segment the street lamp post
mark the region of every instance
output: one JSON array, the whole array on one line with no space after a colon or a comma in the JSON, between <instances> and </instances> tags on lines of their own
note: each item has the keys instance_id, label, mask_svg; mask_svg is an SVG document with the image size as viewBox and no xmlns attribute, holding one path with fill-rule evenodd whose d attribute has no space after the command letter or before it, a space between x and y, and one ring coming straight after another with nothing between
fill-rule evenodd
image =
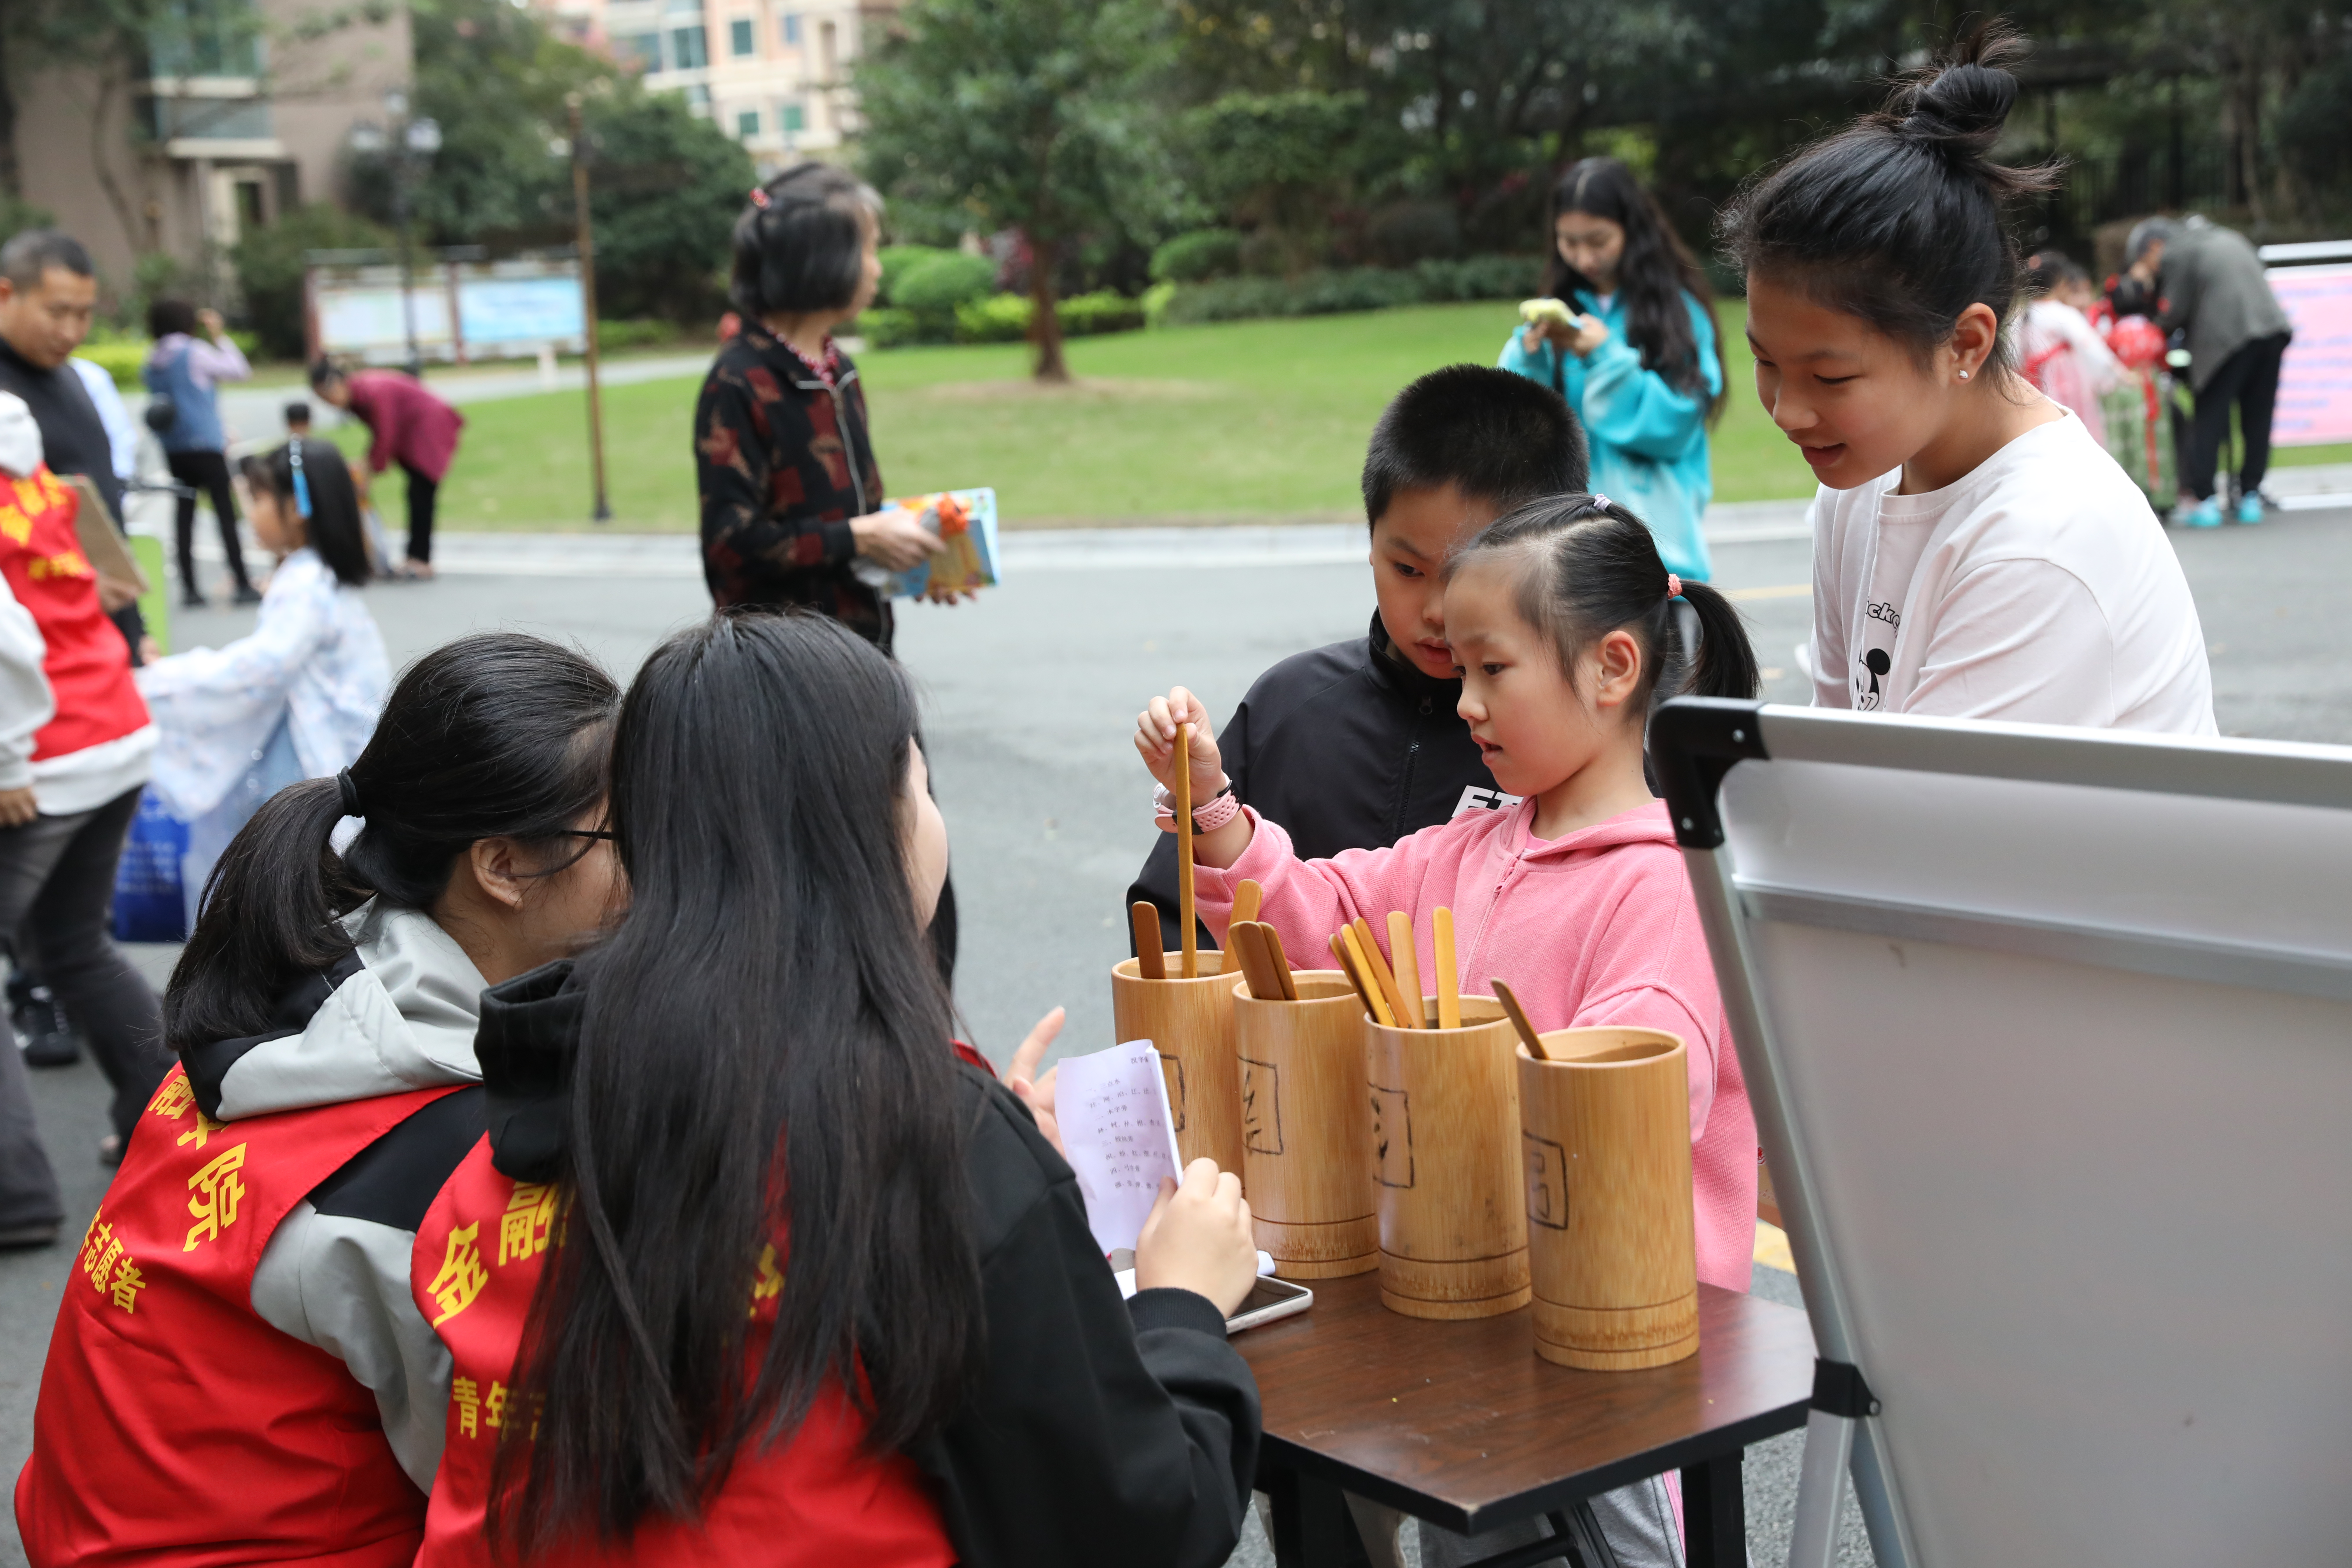
<instances>
[{"instance_id":1,"label":"street lamp post","mask_svg":"<svg viewBox=\"0 0 2352 1568\"><path fill-rule=\"evenodd\" d=\"M364 123L353 127L349 137L353 150L366 154L388 150L392 157L394 213L399 241L402 308L408 374L422 378L422 356L417 338L414 297L412 188L416 160L431 158L442 147L442 134L436 121L429 117L410 118L408 95L397 89L385 93L383 100L390 129Z\"/></svg>"},{"instance_id":2,"label":"street lamp post","mask_svg":"<svg viewBox=\"0 0 2352 1568\"><path fill-rule=\"evenodd\" d=\"M593 499L592 521L602 524L610 521L602 427L599 378L599 337L594 274L594 252L583 98L576 92L567 95L577 244L583 300L584 362Z\"/></svg>"}]
</instances>

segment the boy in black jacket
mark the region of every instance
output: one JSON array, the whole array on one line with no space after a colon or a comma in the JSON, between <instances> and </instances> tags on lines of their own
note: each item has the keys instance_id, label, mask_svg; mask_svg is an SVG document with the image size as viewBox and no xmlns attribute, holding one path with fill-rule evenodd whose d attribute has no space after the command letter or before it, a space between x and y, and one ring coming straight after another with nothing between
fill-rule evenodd
<instances>
[{"instance_id":1,"label":"boy in black jacket","mask_svg":"<svg viewBox=\"0 0 2352 1568\"><path fill-rule=\"evenodd\" d=\"M1217 737L1235 795L1288 830L1301 858L1330 858L1350 847L1382 847L1471 808L1497 809L1517 800L1499 792L1455 710L1461 689L1444 636L1439 571L1448 554L1503 513L1531 499L1583 489L1588 472L1583 437L1562 397L1536 382L1496 369L1461 363L1419 377L1392 400L1373 429L1361 478L1378 605L1367 636L1292 656L1260 675ZM1174 835L1161 835L1128 897L1158 906L1167 951L1180 947ZM1203 927L1200 945L1216 945Z\"/></svg>"}]
</instances>

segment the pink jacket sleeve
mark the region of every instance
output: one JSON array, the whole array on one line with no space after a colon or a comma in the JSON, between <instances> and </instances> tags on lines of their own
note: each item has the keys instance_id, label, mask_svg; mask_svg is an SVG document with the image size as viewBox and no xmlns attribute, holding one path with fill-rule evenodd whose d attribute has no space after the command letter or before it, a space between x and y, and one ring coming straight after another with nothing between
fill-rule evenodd
<instances>
[{"instance_id":1,"label":"pink jacket sleeve","mask_svg":"<svg viewBox=\"0 0 2352 1568\"><path fill-rule=\"evenodd\" d=\"M1386 943L1385 916L1392 909L1414 913L1419 926L1418 894L1431 860L1429 839L1446 831L1443 826L1425 829L1385 849L1350 849L1329 860L1301 861L1286 830L1245 807L1255 829L1252 842L1232 868L1223 870L1195 867L1197 913L1223 944L1231 917L1234 890L1243 879L1256 879L1265 892L1259 919L1275 927L1294 969L1333 968L1327 940L1344 924L1360 916L1371 921Z\"/></svg>"}]
</instances>

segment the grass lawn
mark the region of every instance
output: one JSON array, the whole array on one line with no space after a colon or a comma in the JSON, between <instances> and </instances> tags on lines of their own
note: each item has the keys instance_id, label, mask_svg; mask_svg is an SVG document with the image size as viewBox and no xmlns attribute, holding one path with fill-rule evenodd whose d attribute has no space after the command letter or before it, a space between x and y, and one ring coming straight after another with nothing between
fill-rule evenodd
<instances>
[{"instance_id":1,"label":"grass lawn","mask_svg":"<svg viewBox=\"0 0 2352 1568\"><path fill-rule=\"evenodd\" d=\"M875 351L860 356L886 481L895 493L992 483L1008 525L1356 517L1363 444L1381 406L1415 374L1454 362L1491 363L1517 318L1509 303L1478 303L1171 329L1073 341L1069 353L1076 385L1043 390L1028 380L1024 344ZM467 405L465 438L443 491L442 516L457 530L573 530L587 523L590 498L583 395L559 393ZM614 527L629 531L690 531L696 524L689 426L698 379L682 378L608 388L604 395L607 464ZM1722 307L1730 398L1712 440L1718 501L1810 496L1812 479L1756 402L1738 300ZM2352 448L2305 448L2280 461L2346 461Z\"/></svg>"}]
</instances>

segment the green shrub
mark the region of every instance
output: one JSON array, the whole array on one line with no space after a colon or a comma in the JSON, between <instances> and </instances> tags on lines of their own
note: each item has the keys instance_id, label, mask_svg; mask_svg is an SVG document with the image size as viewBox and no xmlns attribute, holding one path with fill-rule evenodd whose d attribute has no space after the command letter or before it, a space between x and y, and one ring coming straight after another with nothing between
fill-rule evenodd
<instances>
[{"instance_id":1,"label":"green shrub","mask_svg":"<svg viewBox=\"0 0 2352 1568\"><path fill-rule=\"evenodd\" d=\"M275 223L247 230L230 254L248 315L262 351L273 358L299 360L306 352L304 316L304 252L313 249L365 248L390 246L394 237L388 230L326 203L314 203L280 216Z\"/></svg>"},{"instance_id":2,"label":"green shrub","mask_svg":"<svg viewBox=\"0 0 2352 1568\"><path fill-rule=\"evenodd\" d=\"M908 266L893 287L890 304L922 314L934 313L951 316L957 306L985 298L994 289L997 265L988 258L969 256L961 252L944 251Z\"/></svg>"},{"instance_id":3,"label":"green shrub","mask_svg":"<svg viewBox=\"0 0 2352 1568\"><path fill-rule=\"evenodd\" d=\"M599 320L598 323L598 345L601 353L616 353L642 347L670 344L682 341L677 323L657 320Z\"/></svg>"},{"instance_id":4,"label":"green shrub","mask_svg":"<svg viewBox=\"0 0 2352 1568\"><path fill-rule=\"evenodd\" d=\"M1180 290L1180 286L1174 282L1165 281L1154 284L1145 291L1139 301L1144 312L1146 326L1155 328L1165 324L1167 310L1171 301Z\"/></svg>"},{"instance_id":5,"label":"green shrub","mask_svg":"<svg viewBox=\"0 0 2352 1568\"><path fill-rule=\"evenodd\" d=\"M107 341L89 341L75 351L76 357L89 360L104 368L119 388L132 389L141 385L139 374L149 346L145 342L124 338Z\"/></svg>"},{"instance_id":6,"label":"green shrub","mask_svg":"<svg viewBox=\"0 0 2352 1568\"><path fill-rule=\"evenodd\" d=\"M1242 237L1231 229L1207 229L1180 235L1160 245L1152 252L1148 274L1156 282L1192 283L1232 276L1240 269Z\"/></svg>"},{"instance_id":7,"label":"green shrub","mask_svg":"<svg viewBox=\"0 0 2352 1568\"><path fill-rule=\"evenodd\" d=\"M1348 312L1434 301L1526 298L1537 288L1540 264L1527 258L1485 256L1456 261L1427 260L1410 269L1363 268L1310 272L1295 279L1241 277L1181 287L1169 298L1157 319L1168 324Z\"/></svg>"},{"instance_id":8,"label":"green shrub","mask_svg":"<svg viewBox=\"0 0 2352 1568\"><path fill-rule=\"evenodd\" d=\"M1033 301L1026 296L1009 293L996 293L986 298L960 303L955 309L955 337L958 342L977 343L1023 341L1027 335L1034 310Z\"/></svg>"},{"instance_id":9,"label":"green shrub","mask_svg":"<svg viewBox=\"0 0 2352 1568\"><path fill-rule=\"evenodd\" d=\"M900 303L894 296L895 286L914 268L937 258L956 254L952 249L915 243L880 247L877 253L881 264L882 273L877 294L877 304L893 307Z\"/></svg>"},{"instance_id":10,"label":"green shrub","mask_svg":"<svg viewBox=\"0 0 2352 1568\"><path fill-rule=\"evenodd\" d=\"M914 311L877 306L866 310L850 325L870 348L889 348L917 342L919 326Z\"/></svg>"},{"instance_id":11,"label":"green shrub","mask_svg":"<svg viewBox=\"0 0 2352 1568\"><path fill-rule=\"evenodd\" d=\"M1085 336L1139 330L1147 323L1144 300L1128 298L1111 290L1102 290L1062 300L1056 310L1066 336Z\"/></svg>"}]
</instances>

